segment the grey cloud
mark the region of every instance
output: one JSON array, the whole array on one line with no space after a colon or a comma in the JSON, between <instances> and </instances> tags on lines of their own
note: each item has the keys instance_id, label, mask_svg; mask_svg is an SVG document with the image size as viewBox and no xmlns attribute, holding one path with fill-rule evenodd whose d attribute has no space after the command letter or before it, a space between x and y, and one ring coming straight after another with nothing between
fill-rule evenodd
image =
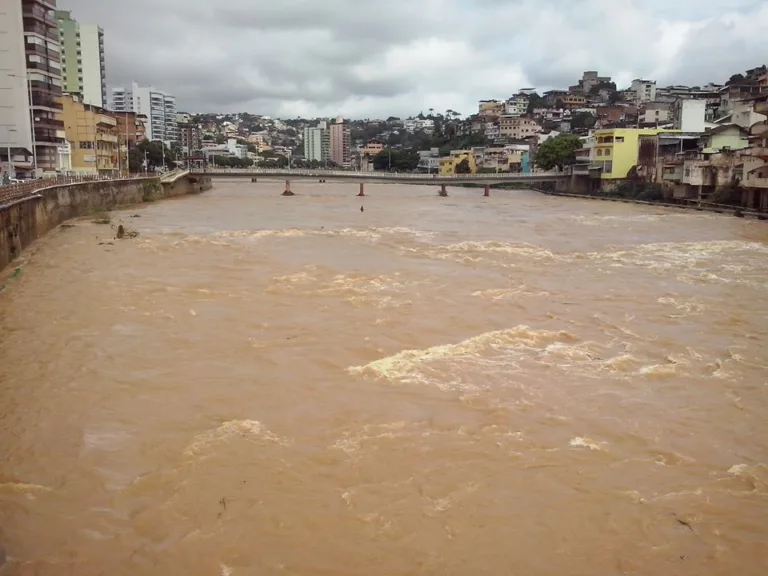
<instances>
[{"instance_id":1,"label":"grey cloud","mask_svg":"<svg viewBox=\"0 0 768 576\"><path fill-rule=\"evenodd\" d=\"M109 85L126 84L134 80L176 94L180 108L192 111L247 111L266 114L359 115L370 117L418 113L420 109L458 109L470 114L479 98L505 97L522 87L563 88L576 82L584 69L596 69L607 75L626 77L655 75L660 83L700 83L723 80L739 70L761 64L768 51L764 30L768 24L768 7L758 0L724 0L717 2L682 0L391 0L384 5L356 0L226 0L58 0L61 9L71 9L75 18L104 27Z\"/></svg>"}]
</instances>

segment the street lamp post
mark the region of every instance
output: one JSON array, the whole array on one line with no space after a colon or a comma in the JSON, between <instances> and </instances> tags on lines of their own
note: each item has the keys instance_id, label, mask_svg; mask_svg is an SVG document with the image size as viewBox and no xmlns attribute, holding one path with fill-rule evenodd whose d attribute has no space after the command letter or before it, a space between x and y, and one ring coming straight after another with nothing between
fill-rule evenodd
<instances>
[{"instance_id":1,"label":"street lamp post","mask_svg":"<svg viewBox=\"0 0 768 576\"><path fill-rule=\"evenodd\" d=\"M11 132L17 132L17 130L9 127L7 129L7 147L8 169L8 177L11 178L11 177L15 178L16 175L11 154Z\"/></svg>"},{"instance_id":2,"label":"street lamp post","mask_svg":"<svg viewBox=\"0 0 768 576\"><path fill-rule=\"evenodd\" d=\"M24 74L20 75L14 74L9 74L10 77L17 78L21 80L26 79L27 81L28 96L29 102L30 125L33 159L33 174L37 169L37 160L34 118L34 114L32 96L31 78L29 74Z\"/></svg>"}]
</instances>

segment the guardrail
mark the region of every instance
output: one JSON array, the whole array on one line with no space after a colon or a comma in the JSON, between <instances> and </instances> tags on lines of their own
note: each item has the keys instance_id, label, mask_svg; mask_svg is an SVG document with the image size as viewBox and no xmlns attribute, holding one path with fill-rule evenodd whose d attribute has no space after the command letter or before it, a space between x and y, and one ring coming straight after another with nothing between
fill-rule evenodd
<instances>
[{"instance_id":1,"label":"guardrail","mask_svg":"<svg viewBox=\"0 0 768 576\"><path fill-rule=\"evenodd\" d=\"M316 177L338 177L351 178L355 177L398 180L427 180L431 179L442 180L497 180L501 179L520 180L547 178L567 178L569 174L554 172L512 173L485 173L446 175L418 173L398 173L311 169L281 169L251 168L239 169L235 168L219 169L208 169L194 173L220 175L233 174L256 175L303 176Z\"/></svg>"},{"instance_id":2,"label":"guardrail","mask_svg":"<svg viewBox=\"0 0 768 576\"><path fill-rule=\"evenodd\" d=\"M18 200L31 196L43 190L69 184L99 181L111 181L128 180L142 178L152 178L157 176L150 173L138 173L127 176L116 177L109 175L92 175L70 176L51 178L41 178L4 186L0 186L0 206Z\"/></svg>"}]
</instances>

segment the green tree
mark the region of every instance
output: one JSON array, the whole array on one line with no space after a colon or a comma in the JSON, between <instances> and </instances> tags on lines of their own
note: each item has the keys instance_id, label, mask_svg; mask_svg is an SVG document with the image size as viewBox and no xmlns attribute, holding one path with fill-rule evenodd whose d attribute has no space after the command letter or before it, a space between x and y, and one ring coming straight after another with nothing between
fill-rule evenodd
<instances>
[{"instance_id":1,"label":"green tree","mask_svg":"<svg viewBox=\"0 0 768 576\"><path fill-rule=\"evenodd\" d=\"M170 149L161 142L157 141L150 141L145 139L129 151L129 167L132 172L151 171L163 166L164 159L166 166L173 164L173 155ZM145 158L147 163L146 167L144 166Z\"/></svg>"},{"instance_id":2,"label":"green tree","mask_svg":"<svg viewBox=\"0 0 768 576\"><path fill-rule=\"evenodd\" d=\"M179 161L183 160L183 151L181 145L178 141L172 141L170 148L170 152L173 159Z\"/></svg>"},{"instance_id":3,"label":"green tree","mask_svg":"<svg viewBox=\"0 0 768 576\"><path fill-rule=\"evenodd\" d=\"M463 158L455 167L455 174L471 174L471 167L468 158Z\"/></svg>"},{"instance_id":4,"label":"green tree","mask_svg":"<svg viewBox=\"0 0 768 576\"><path fill-rule=\"evenodd\" d=\"M537 92L533 92L529 97L529 101L527 109L527 115L532 116L534 110L541 108L550 108L552 107L546 99L538 94Z\"/></svg>"},{"instance_id":5,"label":"green tree","mask_svg":"<svg viewBox=\"0 0 768 576\"><path fill-rule=\"evenodd\" d=\"M591 114L587 112L581 112L573 115L571 119L571 125L572 129L589 129L593 128L596 122L596 118Z\"/></svg>"},{"instance_id":6,"label":"green tree","mask_svg":"<svg viewBox=\"0 0 768 576\"><path fill-rule=\"evenodd\" d=\"M414 171L418 167L419 158L418 151L411 149L402 150L400 149L385 149L378 153L373 159L374 170L385 171L390 169L402 172Z\"/></svg>"},{"instance_id":7,"label":"green tree","mask_svg":"<svg viewBox=\"0 0 768 576\"><path fill-rule=\"evenodd\" d=\"M564 166L570 165L575 163L575 155L576 151L582 148L582 142L577 136L570 134L561 134L553 138L546 140L537 148L535 161L537 166L544 170L551 170L555 168L562 170Z\"/></svg>"}]
</instances>

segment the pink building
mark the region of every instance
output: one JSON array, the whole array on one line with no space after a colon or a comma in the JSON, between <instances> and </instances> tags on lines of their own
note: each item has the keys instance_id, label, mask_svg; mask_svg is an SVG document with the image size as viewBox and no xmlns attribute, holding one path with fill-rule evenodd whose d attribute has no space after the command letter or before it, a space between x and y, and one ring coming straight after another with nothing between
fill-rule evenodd
<instances>
[{"instance_id":1,"label":"pink building","mask_svg":"<svg viewBox=\"0 0 768 576\"><path fill-rule=\"evenodd\" d=\"M330 125L329 159L336 164L343 167L349 167L351 163L350 146L350 130L344 123L343 118L337 118L335 122Z\"/></svg>"}]
</instances>

